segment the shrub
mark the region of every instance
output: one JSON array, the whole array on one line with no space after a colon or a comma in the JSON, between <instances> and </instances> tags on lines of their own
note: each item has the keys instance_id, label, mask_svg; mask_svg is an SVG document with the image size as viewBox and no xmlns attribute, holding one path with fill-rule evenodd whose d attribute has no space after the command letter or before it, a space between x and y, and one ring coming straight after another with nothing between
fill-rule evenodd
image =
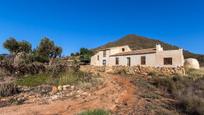
<instances>
[{"instance_id":1,"label":"shrub","mask_svg":"<svg viewBox=\"0 0 204 115\"><path fill-rule=\"evenodd\" d=\"M7 59L4 60L0 62L0 67L1 71L3 71L8 74L12 74L15 73L15 69L13 65L12 64L11 60Z\"/></svg>"},{"instance_id":2,"label":"shrub","mask_svg":"<svg viewBox=\"0 0 204 115\"><path fill-rule=\"evenodd\" d=\"M151 92L147 93L149 92L142 94L141 96L144 98L155 99L159 99L160 97L160 95L153 93L149 93Z\"/></svg>"},{"instance_id":3,"label":"shrub","mask_svg":"<svg viewBox=\"0 0 204 115\"><path fill-rule=\"evenodd\" d=\"M33 61L44 63L49 63L49 58L44 56L42 56L34 55L33 57Z\"/></svg>"},{"instance_id":4,"label":"shrub","mask_svg":"<svg viewBox=\"0 0 204 115\"><path fill-rule=\"evenodd\" d=\"M46 69L44 65L40 63L33 63L29 64L21 64L16 67L15 66L16 75L21 76L21 75L32 74L36 74L40 73L45 72Z\"/></svg>"},{"instance_id":5,"label":"shrub","mask_svg":"<svg viewBox=\"0 0 204 115\"><path fill-rule=\"evenodd\" d=\"M167 91L171 93L173 92L174 89L175 91L175 86L173 84L173 80L170 78L154 78L154 80L153 85L154 85L158 88L162 89L163 91Z\"/></svg>"},{"instance_id":6,"label":"shrub","mask_svg":"<svg viewBox=\"0 0 204 115\"><path fill-rule=\"evenodd\" d=\"M111 114L107 111L102 109L96 109L92 110L88 110L81 113L78 115L109 115Z\"/></svg>"},{"instance_id":7,"label":"shrub","mask_svg":"<svg viewBox=\"0 0 204 115\"><path fill-rule=\"evenodd\" d=\"M177 105L178 107L182 109L183 112L194 115L203 115L204 111L204 102L203 98L202 98L195 96L184 96L186 97L182 96L184 97L180 97L180 100L178 104Z\"/></svg>"},{"instance_id":8,"label":"shrub","mask_svg":"<svg viewBox=\"0 0 204 115\"><path fill-rule=\"evenodd\" d=\"M0 84L0 97L11 96L19 92L17 86L13 83L6 83L4 84Z\"/></svg>"},{"instance_id":9,"label":"shrub","mask_svg":"<svg viewBox=\"0 0 204 115\"><path fill-rule=\"evenodd\" d=\"M22 63L17 65L13 65L10 61L6 60L5 60L1 62L0 63L0 68L2 72L3 70L6 74L10 74L20 76L27 74L37 74L41 72L44 72L46 68L45 67L43 64L39 63Z\"/></svg>"},{"instance_id":10,"label":"shrub","mask_svg":"<svg viewBox=\"0 0 204 115\"><path fill-rule=\"evenodd\" d=\"M167 92L171 94L177 101L178 99L177 108L178 109L185 113L189 114L202 115L204 112L204 88L203 86L204 82L204 78L199 78L195 80L190 79L193 77L180 77L176 76L178 77L166 78L160 78L154 79L154 80L153 84L157 87L162 89L162 90Z\"/></svg>"},{"instance_id":11,"label":"shrub","mask_svg":"<svg viewBox=\"0 0 204 115\"><path fill-rule=\"evenodd\" d=\"M66 71L68 67L66 65L58 64L56 65L52 65L47 67L46 69L47 73L48 73L53 77L58 77L60 73L62 73Z\"/></svg>"},{"instance_id":12,"label":"shrub","mask_svg":"<svg viewBox=\"0 0 204 115\"><path fill-rule=\"evenodd\" d=\"M196 79L200 78L204 76L204 69L198 69L200 70L194 69L187 69L186 72L188 76L194 79Z\"/></svg>"}]
</instances>

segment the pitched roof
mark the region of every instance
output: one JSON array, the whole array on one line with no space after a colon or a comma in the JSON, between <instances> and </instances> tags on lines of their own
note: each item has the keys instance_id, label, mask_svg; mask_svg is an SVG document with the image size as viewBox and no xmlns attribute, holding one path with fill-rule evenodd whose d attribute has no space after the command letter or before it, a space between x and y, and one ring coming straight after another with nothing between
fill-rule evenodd
<instances>
[{"instance_id":1,"label":"pitched roof","mask_svg":"<svg viewBox=\"0 0 204 115\"><path fill-rule=\"evenodd\" d=\"M113 47L103 48L96 49L96 51L100 51L109 50L112 48L116 48L125 47L130 47L127 45L123 45L121 46L117 46Z\"/></svg>"},{"instance_id":2,"label":"pitched roof","mask_svg":"<svg viewBox=\"0 0 204 115\"><path fill-rule=\"evenodd\" d=\"M120 56L133 55L147 54L157 53L156 52L156 48L147 48L149 49L136 50L125 52L117 53L110 56Z\"/></svg>"}]
</instances>

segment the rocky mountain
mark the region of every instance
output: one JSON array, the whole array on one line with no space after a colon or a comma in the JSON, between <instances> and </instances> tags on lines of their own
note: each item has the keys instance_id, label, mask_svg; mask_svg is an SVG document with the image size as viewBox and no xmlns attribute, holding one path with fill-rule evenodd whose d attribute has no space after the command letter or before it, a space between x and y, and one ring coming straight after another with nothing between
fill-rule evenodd
<instances>
[{"instance_id":1,"label":"rocky mountain","mask_svg":"<svg viewBox=\"0 0 204 115\"><path fill-rule=\"evenodd\" d=\"M96 49L106 48L111 47L125 45L129 45L131 49L136 49L151 48L155 47L155 44L161 44L164 48L165 49L177 49L180 47L172 45L161 41L159 40L152 39L145 37L139 36L132 34L128 34L130 35L125 36L122 38L116 41L112 42L110 42L104 45L97 48ZM200 64L200 65L204 66L204 55L200 54L196 54L188 51L184 49L184 57L187 58L195 58L199 60Z\"/></svg>"}]
</instances>

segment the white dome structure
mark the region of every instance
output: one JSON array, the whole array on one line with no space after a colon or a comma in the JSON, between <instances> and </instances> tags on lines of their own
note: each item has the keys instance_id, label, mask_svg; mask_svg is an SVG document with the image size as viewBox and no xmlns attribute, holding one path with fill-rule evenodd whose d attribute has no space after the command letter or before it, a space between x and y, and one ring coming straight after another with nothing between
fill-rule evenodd
<instances>
[{"instance_id":1,"label":"white dome structure","mask_svg":"<svg viewBox=\"0 0 204 115\"><path fill-rule=\"evenodd\" d=\"M200 66L198 60L194 58L187 58L189 59L185 59L184 66L185 68L196 69L200 69Z\"/></svg>"}]
</instances>

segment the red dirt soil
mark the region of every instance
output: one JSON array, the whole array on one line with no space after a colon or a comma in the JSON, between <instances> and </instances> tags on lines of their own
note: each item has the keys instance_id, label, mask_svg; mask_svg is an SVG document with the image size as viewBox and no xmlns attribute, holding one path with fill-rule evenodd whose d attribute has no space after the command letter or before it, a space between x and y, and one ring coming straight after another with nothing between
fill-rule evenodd
<instances>
[{"instance_id":1,"label":"red dirt soil","mask_svg":"<svg viewBox=\"0 0 204 115\"><path fill-rule=\"evenodd\" d=\"M105 80L103 84L104 85L99 86L97 90L90 92L90 96L85 97L71 98L66 99L62 100L52 101L51 103L45 104L38 104L34 103L30 104L17 105L1 108L0 109L0 114L3 115L74 115L88 109L102 108L110 111L114 114L120 115L131 114L135 113L136 114L145 114L143 113L145 102L144 100L139 98L138 93L137 87L136 87L132 84L128 78L120 76L112 75L104 75Z\"/></svg>"}]
</instances>

